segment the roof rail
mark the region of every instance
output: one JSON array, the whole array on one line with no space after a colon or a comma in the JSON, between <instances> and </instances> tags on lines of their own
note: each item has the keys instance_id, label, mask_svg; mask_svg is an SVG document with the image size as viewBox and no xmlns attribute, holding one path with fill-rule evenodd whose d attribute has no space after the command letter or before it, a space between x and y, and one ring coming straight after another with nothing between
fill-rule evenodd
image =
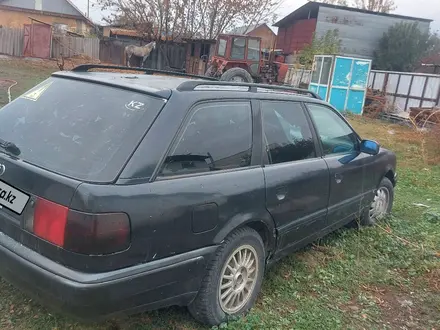
<instances>
[{"instance_id":1,"label":"roof rail","mask_svg":"<svg viewBox=\"0 0 440 330\"><path fill-rule=\"evenodd\" d=\"M165 75L184 77L202 79L210 81L219 81L215 78L190 74L179 72L163 70L159 70L147 68L141 68L135 67L135 68L124 66L113 66L98 64L83 64L85 65L80 65L76 67L71 70L73 72L87 72L92 69L124 70L138 72L142 72L146 74L150 74L159 73Z\"/></svg>"},{"instance_id":2,"label":"roof rail","mask_svg":"<svg viewBox=\"0 0 440 330\"><path fill-rule=\"evenodd\" d=\"M258 92L264 92L265 89L271 92L284 92L289 93L293 92L299 94L307 95L310 97L321 100L321 97L317 94L311 91L305 89L295 88L287 85L269 85L265 84L245 83L239 82L221 81L215 80L217 81L187 81L180 84L177 90L182 91L191 91L195 90L198 86L207 86L209 90L212 90L211 86L228 87L248 87L248 91L257 93ZM237 91L244 90L237 88Z\"/></svg>"}]
</instances>

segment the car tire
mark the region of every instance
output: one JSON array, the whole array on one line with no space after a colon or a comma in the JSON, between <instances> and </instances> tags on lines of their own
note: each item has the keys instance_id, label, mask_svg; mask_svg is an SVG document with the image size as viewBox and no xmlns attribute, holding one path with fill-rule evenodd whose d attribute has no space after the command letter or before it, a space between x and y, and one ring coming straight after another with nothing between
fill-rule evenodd
<instances>
[{"instance_id":1,"label":"car tire","mask_svg":"<svg viewBox=\"0 0 440 330\"><path fill-rule=\"evenodd\" d=\"M227 237L219 247L213 259L208 267L207 273L203 281L200 289L195 299L188 307L190 312L196 320L211 326L218 325L226 321L231 317L237 317L245 314L251 309L255 302L260 291L265 267L265 251L264 244L260 235L254 230L248 227L244 227L236 230ZM237 292L241 292L236 296Z\"/></svg>"},{"instance_id":2,"label":"car tire","mask_svg":"<svg viewBox=\"0 0 440 330\"><path fill-rule=\"evenodd\" d=\"M375 193L374 199L369 207L365 209L361 217L360 222L361 226L372 226L374 225L385 217L390 214L393 206L394 196L394 187L392 183L389 179L385 177L382 180L377 189Z\"/></svg>"},{"instance_id":3,"label":"car tire","mask_svg":"<svg viewBox=\"0 0 440 330\"><path fill-rule=\"evenodd\" d=\"M252 83L254 82L252 77L249 73L249 72L242 68L236 67L237 68L232 68L223 73L223 74L220 79L222 81L230 81L239 82Z\"/></svg>"}]
</instances>

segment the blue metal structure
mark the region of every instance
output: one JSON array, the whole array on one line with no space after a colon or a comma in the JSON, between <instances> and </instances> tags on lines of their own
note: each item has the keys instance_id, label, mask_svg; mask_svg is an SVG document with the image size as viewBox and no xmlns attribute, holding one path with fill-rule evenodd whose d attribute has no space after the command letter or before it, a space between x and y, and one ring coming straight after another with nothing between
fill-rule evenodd
<instances>
[{"instance_id":1,"label":"blue metal structure","mask_svg":"<svg viewBox=\"0 0 440 330\"><path fill-rule=\"evenodd\" d=\"M371 67L371 60L350 57L327 55L316 55L314 61L311 83L308 89L318 94L325 100L332 104L338 111L346 111L358 114L362 114L368 85L368 80Z\"/></svg>"}]
</instances>

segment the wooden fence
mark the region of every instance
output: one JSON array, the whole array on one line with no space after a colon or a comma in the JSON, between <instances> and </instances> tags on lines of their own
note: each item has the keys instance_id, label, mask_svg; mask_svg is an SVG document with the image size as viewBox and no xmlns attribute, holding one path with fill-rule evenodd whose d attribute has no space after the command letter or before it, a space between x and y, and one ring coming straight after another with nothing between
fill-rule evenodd
<instances>
[{"instance_id":1,"label":"wooden fence","mask_svg":"<svg viewBox=\"0 0 440 330\"><path fill-rule=\"evenodd\" d=\"M99 59L100 55L100 48L99 39L95 38L88 38L65 36L53 36L52 45L52 51L51 56L54 58L58 58L62 56L69 58L78 55L85 55L91 58L95 59Z\"/></svg>"},{"instance_id":2,"label":"wooden fence","mask_svg":"<svg viewBox=\"0 0 440 330\"><path fill-rule=\"evenodd\" d=\"M157 48L153 51L147 59L145 65L146 68L171 70L181 70L185 69L186 63L186 44L171 43L166 46L163 44L158 44ZM126 65L125 52L125 46L132 45L140 46L146 44L146 42L111 38L107 38L100 41L100 58L101 62L122 65ZM134 67L140 67L142 59L134 56L130 60L130 65Z\"/></svg>"},{"instance_id":3,"label":"wooden fence","mask_svg":"<svg viewBox=\"0 0 440 330\"><path fill-rule=\"evenodd\" d=\"M22 56L23 52L24 38L24 33L23 29L15 29L3 27L0 27L0 54L4 54L12 56Z\"/></svg>"},{"instance_id":4,"label":"wooden fence","mask_svg":"<svg viewBox=\"0 0 440 330\"><path fill-rule=\"evenodd\" d=\"M289 65L284 81L284 83L290 85L294 87L306 87L310 84L311 78L311 74L312 74L311 70L307 70L303 68L297 68L293 65Z\"/></svg>"},{"instance_id":5,"label":"wooden fence","mask_svg":"<svg viewBox=\"0 0 440 330\"><path fill-rule=\"evenodd\" d=\"M76 55L86 55L94 59L99 59L100 54L99 39L97 38L88 38L65 36L53 36L51 46L52 46L51 55L52 58L58 58L62 55L65 57L72 57ZM24 29L17 29L2 27L0 29L0 54L2 54L19 57L24 55Z\"/></svg>"}]
</instances>

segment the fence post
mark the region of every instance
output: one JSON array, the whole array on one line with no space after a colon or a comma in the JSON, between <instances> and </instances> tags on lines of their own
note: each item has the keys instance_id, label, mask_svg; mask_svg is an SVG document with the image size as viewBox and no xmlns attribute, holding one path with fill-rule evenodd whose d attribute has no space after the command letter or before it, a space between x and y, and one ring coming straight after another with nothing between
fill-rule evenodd
<instances>
[{"instance_id":1,"label":"fence post","mask_svg":"<svg viewBox=\"0 0 440 330\"><path fill-rule=\"evenodd\" d=\"M440 85L439 83L438 89L438 93L436 105L439 106L440 106Z\"/></svg>"}]
</instances>

